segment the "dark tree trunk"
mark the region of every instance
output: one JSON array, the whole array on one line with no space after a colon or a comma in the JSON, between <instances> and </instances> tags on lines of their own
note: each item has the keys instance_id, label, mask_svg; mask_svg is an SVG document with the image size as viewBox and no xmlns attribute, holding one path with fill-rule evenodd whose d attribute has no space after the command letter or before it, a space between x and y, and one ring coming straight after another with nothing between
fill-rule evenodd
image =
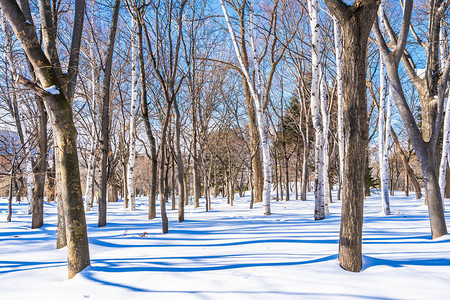
<instances>
[{"instance_id":1,"label":"dark tree trunk","mask_svg":"<svg viewBox=\"0 0 450 300\"><path fill-rule=\"evenodd\" d=\"M0 5L13 28L15 33L35 71L40 86L25 80L21 82L37 92L43 99L46 109L49 114L53 130L55 145L58 150L60 158L59 168L61 173L61 201L64 207L64 213L66 224L66 235L68 243L68 274L70 279L90 264L88 241L82 196L77 149L77 134L73 119L71 103L66 97L63 92L62 86L52 65L42 50L36 35L36 27L26 20L16 1L1 0ZM41 88L53 87L59 92L49 92Z\"/></svg>"},{"instance_id":2,"label":"dark tree trunk","mask_svg":"<svg viewBox=\"0 0 450 300\"><path fill-rule=\"evenodd\" d=\"M279 191L278 180L279 182L278 173L278 168L277 164L278 162L276 152L274 155L275 174L275 178L276 194L276 201L279 201Z\"/></svg>"},{"instance_id":3,"label":"dark tree trunk","mask_svg":"<svg viewBox=\"0 0 450 300\"><path fill-rule=\"evenodd\" d=\"M166 153L167 135L167 130L169 125L170 119L170 109L171 103L169 103L164 120L161 133L161 140L159 158L160 156L159 169L160 199L161 218L162 224L162 234L168 233L168 221L166 209L166 205L168 196L167 197L168 192L164 185L165 185L165 180L164 176L165 174L164 169Z\"/></svg>"},{"instance_id":4,"label":"dark tree trunk","mask_svg":"<svg viewBox=\"0 0 450 300\"><path fill-rule=\"evenodd\" d=\"M12 220L12 205L13 191L13 187L14 177L12 174L10 177L9 187L8 202L8 209L7 222L11 222ZM14 167L15 166L11 167L14 168Z\"/></svg>"},{"instance_id":5,"label":"dark tree trunk","mask_svg":"<svg viewBox=\"0 0 450 300\"><path fill-rule=\"evenodd\" d=\"M177 166L178 193L179 194L178 199L178 222L183 222L184 220L185 191L184 180L184 171L182 155L181 150L181 117L179 112L177 100L175 100L173 106L175 114L175 150Z\"/></svg>"},{"instance_id":6,"label":"dark tree trunk","mask_svg":"<svg viewBox=\"0 0 450 300\"><path fill-rule=\"evenodd\" d=\"M47 114L46 114L43 101L37 96L37 101L39 114L38 133L39 138L38 147L39 151L38 155L38 159L34 167L35 187L33 191L32 210L32 229L42 227L44 224L44 199L45 181L45 177L47 166L47 120Z\"/></svg>"},{"instance_id":7,"label":"dark tree trunk","mask_svg":"<svg viewBox=\"0 0 450 300\"><path fill-rule=\"evenodd\" d=\"M366 151L360 151L366 148L368 137L367 110L366 85L366 54L368 38L373 23L376 17L379 2L374 0L363 2L357 1L351 7L339 0L324 0L333 15L337 17L341 25L343 34L343 55L342 62L344 110L344 118L345 138L347 142L344 164L343 198L342 203L339 250L339 258L340 264L344 269L355 272L360 272L362 265L362 234L364 190L364 179L366 164Z\"/></svg>"},{"instance_id":8,"label":"dark tree trunk","mask_svg":"<svg viewBox=\"0 0 450 300\"><path fill-rule=\"evenodd\" d=\"M102 154L101 165L101 187L100 198L98 201L99 206L98 227L106 226L107 220L107 198L108 164L110 137L109 139L110 129L110 82L115 41L120 4L120 0L115 0L114 5L107 49L105 63L104 76L102 89L103 89L102 95L103 99L102 104L101 127L101 135L100 142Z\"/></svg>"}]
</instances>

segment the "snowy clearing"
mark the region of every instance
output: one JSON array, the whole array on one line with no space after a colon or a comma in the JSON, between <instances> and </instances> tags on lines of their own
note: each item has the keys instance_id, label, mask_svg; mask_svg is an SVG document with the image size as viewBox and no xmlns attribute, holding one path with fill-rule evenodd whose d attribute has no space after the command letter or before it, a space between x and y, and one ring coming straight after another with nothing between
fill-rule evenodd
<instances>
[{"instance_id":1,"label":"snowy clearing","mask_svg":"<svg viewBox=\"0 0 450 300\"><path fill-rule=\"evenodd\" d=\"M108 204L108 226L97 229L97 213L95 209L87 214L89 239L92 265L72 279L67 279L66 249L56 250L56 204L45 204L45 227L35 230L30 230L31 216L27 214L27 203L14 204L13 222L6 223L7 207L6 198L0 201L0 299L7 299L118 299L261 299L338 298L399 299L445 299L450 293L450 235L431 241L428 216L422 199L406 198L399 192L391 201L392 216L381 217L379 193L366 199L363 244L364 265L361 273L351 273L341 269L337 260L340 208L340 203L331 203L330 214L325 220L313 222L313 195L309 194L308 201L272 202L272 215L263 217L261 203L253 210L248 209L249 197L237 198L233 207L227 206L226 199L218 198L213 200L211 212L205 213L203 206L195 210L192 205L186 206L186 222L176 223L176 211L169 210L169 234L160 234L160 220L146 220L148 206L145 198L137 199L135 212L124 211L122 202Z\"/></svg>"}]
</instances>

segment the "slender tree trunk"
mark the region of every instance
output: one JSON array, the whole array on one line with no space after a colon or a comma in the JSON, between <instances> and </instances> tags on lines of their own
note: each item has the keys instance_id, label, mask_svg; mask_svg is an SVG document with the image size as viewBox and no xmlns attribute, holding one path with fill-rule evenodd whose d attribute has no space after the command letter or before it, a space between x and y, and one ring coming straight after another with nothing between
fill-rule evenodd
<instances>
[{"instance_id":1,"label":"slender tree trunk","mask_svg":"<svg viewBox=\"0 0 450 300\"><path fill-rule=\"evenodd\" d=\"M338 108L338 126L338 141L339 157L338 194L337 199L341 200L342 181L344 174L345 148L344 122L343 105L342 82L342 69L341 71L342 63L341 58L342 54L340 33L340 29L339 24L337 18L333 16L334 39L336 70L337 94Z\"/></svg>"},{"instance_id":2,"label":"slender tree trunk","mask_svg":"<svg viewBox=\"0 0 450 300\"><path fill-rule=\"evenodd\" d=\"M124 209L130 208L129 207L130 201L128 187L129 187L128 180L127 163L125 158L123 158L122 165L122 195L124 203ZM110 201L108 200L108 202L112 202Z\"/></svg>"},{"instance_id":3,"label":"slender tree trunk","mask_svg":"<svg viewBox=\"0 0 450 300\"><path fill-rule=\"evenodd\" d=\"M298 149L300 148L297 148L296 154L296 158L295 175L295 200L298 200L298 178L299 160L299 153ZM298 145L298 140L297 143Z\"/></svg>"},{"instance_id":4,"label":"slender tree trunk","mask_svg":"<svg viewBox=\"0 0 450 300\"><path fill-rule=\"evenodd\" d=\"M385 63L380 52L380 85L379 106L378 129L379 151L378 149L379 155L380 183L381 191L381 206L383 215L389 215L390 213L389 203L388 160L388 147L386 143L389 141L385 138L387 132L390 128L390 124L385 123L386 112L385 105L386 84L385 75ZM381 1L381 5L379 7L379 15L383 16L384 12L384 8L383 1ZM381 28L385 28L383 18L380 18Z\"/></svg>"},{"instance_id":5,"label":"slender tree trunk","mask_svg":"<svg viewBox=\"0 0 450 300\"><path fill-rule=\"evenodd\" d=\"M278 167L278 161L276 151L274 155L275 174L275 178L276 194L276 201L279 201L279 186Z\"/></svg>"},{"instance_id":6,"label":"slender tree trunk","mask_svg":"<svg viewBox=\"0 0 450 300\"><path fill-rule=\"evenodd\" d=\"M178 222L183 222L184 220L185 191L184 180L184 171L182 155L181 148L181 122L180 118L181 118L178 106L177 100L175 100L173 106L175 114L175 149L176 155L177 165L178 193L179 194L178 201Z\"/></svg>"},{"instance_id":7,"label":"slender tree trunk","mask_svg":"<svg viewBox=\"0 0 450 300\"><path fill-rule=\"evenodd\" d=\"M130 202L130 210L134 212L136 205L135 201L134 174L134 169L136 154L136 113L137 93L138 79L136 62L137 60L136 50L137 46L136 33L136 23L133 17L131 19L132 24L131 27L131 76L132 86L131 95L130 116L129 149L129 155L127 167L127 184L128 198Z\"/></svg>"},{"instance_id":8,"label":"slender tree trunk","mask_svg":"<svg viewBox=\"0 0 450 300\"><path fill-rule=\"evenodd\" d=\"M164 120L161 133L161 138L160 149L159 158L160 156L159 168L160 174L159 172L160 195L161 222L162 222L162 234L168 233L168 221L166 209L167 195L167 191L165 187L165 181L164 174L165 176L164 168L166 152L167 136L167 130L169 125L170 119L170 109L171 103L169 103Z\"/></svg>"},{"instance_id":9,"label":"slender tree trunk","mask_svg":"<svg viewBox=\"0 0 450 300\"><path fill-rule=\"evenodd\" d=\"M197 151L197 115L196 104L193 100L192 107L192 145L193 167L193 185L194 191L193 189L194 199L194 206L195 208L199 207L199 200L201 196L201 184L200 173L198 164L199 157Z\"/></svg>"},{"instance_id":10,"label":"slender tree trunk","mask_svg":"<svg viewBox=\"0 0 450 300\"><path fill-rule=\"evenodd\" d=\"M307 126L305 134L306 133L304 140L303 138L303 142L304 146L303 153L302 167L301 190L301 198L302 202L307 200L307 196L308 176L309 178L308 169L308 160L309 154L308 156L309 150L309 131ZM309 124L306 125L309 126Z\"/></svg>"},{"instance_id":11,"label":"slender tree trunk","mask_svg":"<svg viewBox=\"0 0 450 300\"><path fill-rule=\"evenodd\" d=\"M57 232L57 250L67 246L66 229L66 223L61 188L61 181L60 160L61 162L60 154L55 145L53 149L53 154L55 158L55 166L56 180L57 210L58 217Z\"/></svg>"},{"instance_id":12,"label":"slender tree trunk","mask_svg":"<svg viewBox=\"0 0 450 300\"><path fill-rule=\"evenodd\" d=\"M330 196L331 195L328 189L329 187L328 171L329 167L328 139L329 121L329 116L326 98L325 83L325 75L323 69L323 63L320 66L320 102L322 117L323 130L322 134L323 150L322 157L323 155L323 184L324 198L325 214L328 215L329 213L329 209L328 204Z\"/></svg>"},{"instance_id":13,"label":"slender tree trunk","mask_svg":"<svg viewBox=\"0 0 450 300\"><path fill-rule=\"evenodd\" d=\"M44 224L44 201L45 179L45 175L47 167L47 156L48 152L47 145L47 116L42 99L36 96L36 103L37 101L39 115L38 132L39 139L38 146L39 151L38 156L34 170L35 178L35 187L33 191L32 210L32 228L41 228Z\"/></svg>"},{"instance_id":14,"label":"slender tree trunk","mask_svg":"<svg viewBox=\"0 0 450 300\"><path fill-rule=\"evenodd\" d=\"M107 220L107 190L108 172L107 168L108 162L110 138L109 140L110 128L110 101L111 103L110 94L110 82L115 41L120 4L120 0L115 0L114 5L111 24L107 50L106 54L102 95L103 99L102 104L101 127L101 137L100 141L102 153L101 166L101 195L98 202L99 204L98 227L106 226Z\"/></svg>"},{"instance_id":15,"label":"slender tree trunk","mask_svg":"<svg viewBox=\"0 0 450 300\"><path fill-rule=\"evenodd\" d=\"M145 67L143 49L143 39L142 22L141 18L138 18L138 53L140 73L141 97L141 111L147 137L150 144L150 156L151 166L149 194L149 208L148 219L152 219L156 218L156 205L157 183L157 169L158 169L156 141L152 131L149 118L147 98L147 90L145 72Z\"/></svg>"},{"instance_id":16,"label":"slender tree trunk","mask_svg":"<svg viewBox=\"0 0 450 300\"><path fill-rule=\"evenodd\" d=\"M315 130L315 171L314 192L315 199L314 220L320 220L325 218L326 210L325 208L324 181L323 173L324 174L323 148L324 144L323 137L323 123L320 114L320 105L319 101L320 97L320 72L319 49L319 27L318 22L319 4L317 0L308 0L308 8L310 16L310 23L312 35L311 48L312 65L311 94L311 110L314 128Z\"/></svg>"},{"instance_id":17,"label":"slender tree trunk","mask_svg":"<svg viewBox=\"0 0 450 300\"><path fill-rule=\"evenodd\" d=\"M12 207L13 189L13 183L15 179L14 178L13 174L11 174L10 177L9 187L8 202L8 209L7 222L11 222L12 220ZM14 164L13 164L11 173L13 173Z\"/></svg>"}]
</instances>

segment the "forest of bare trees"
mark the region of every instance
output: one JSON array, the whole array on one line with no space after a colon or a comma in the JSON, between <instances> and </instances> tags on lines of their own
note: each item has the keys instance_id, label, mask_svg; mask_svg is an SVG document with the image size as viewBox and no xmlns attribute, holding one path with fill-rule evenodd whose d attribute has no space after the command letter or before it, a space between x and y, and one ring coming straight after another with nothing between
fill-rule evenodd
<instances>
[{"instance_id":1,"label":"forest of bare trees","mask_svg":"<svg viewBox=\"0 0 450 300\"><path fill-rule=\"evenodd\" d=\"M207 212L215 210L211 200L221 195L232 207L236 196L250 195L249 208L267 216L274 212L271 208L272 201L306 201L310 191L315 201L310 217L319 223L329 215L329 203L341 202L339 245L339 263L347 271L359 272L362 267L363 200L372 193L380 193L379 211L384 217L391 214L389 199L395 191L412 192L428 206L431 237L435 239L447 234L444 199L450 196L449 154L450 150L450 87L450 2L445 0L413 1L276 0L272 1L238 0L122 0L95 1L91 0L0 0L0 196L9 200L8 222L14 221L12 202L27 202L32 219L30 229L44 226L44 202L58 202L58 230L55 247L67 247L69 279L91 264L85 213L94 209L98 215L98 227L108 226L108 202L121 202L129 215L134 213L139 198L148 200L148 221L160 224L163 234L170 232L167 210L177 210L177 222L187 221L186 206Z\"/></svg>"}]
</instances>

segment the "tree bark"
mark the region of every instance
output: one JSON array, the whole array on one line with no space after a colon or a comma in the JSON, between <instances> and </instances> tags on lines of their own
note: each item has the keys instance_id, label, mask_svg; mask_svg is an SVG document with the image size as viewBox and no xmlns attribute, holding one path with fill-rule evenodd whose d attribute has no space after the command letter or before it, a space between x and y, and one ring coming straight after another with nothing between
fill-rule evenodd
<instances>
[{"instance_id":1,"label":"tree bark","mask_svg":"<svg viewBox=\"0 0 450 300\"><path fill-rule=\"evenodd\" d=\"M47 114L45 110L43 100L36 96L36 100L38 107L39 116L38 117L38 135L39 139L38 146L39 153L38 154L38 159L35 164L34 171L33 170L34 175L35 187L33 191L32 210L32 228L41 228L44 224L44 199L45 181L45 177L47 166L47 156L48 152L47 145Z\"/></svg>"},{"instance_id":2,"label":"tree bark","mask_svg":"<svg viewBox=\"0 0 450 300\"><path fill-rule=\"evenodd\" d=\"M413 7L413 2L410 0L405 2L404 7L402 24L396 47L393 51L389 50L377 24L374 27L374 34L381 50L387 66L387 72L391 83L393 95L399 112L421 165L425 185L426 197L428 201L428 210L430 219L431 231L433 239L447 234L447 230L441 193L439 187L439 183L437 165L437 148L440 129L442 125L443 109L444 98L447 87L447 83L450 73L450 64L446 66L442 73L441 83L438 89L435 81L439 72L435 72L437 63L434 57L427 56L427 76L426 74L427 86L431 88L425 91L423 83L417 84L419 93L422 103L422 114L425 110L429 110L422 118L422 134L419 129L405 97L398 70L400 60L404 55ZM433 30L436 31L436 24L434 18L439 17L438 15L430 15L430 19L434 19L429 25L430 29L429 38L433 37ZM435 95L430 103L422 101L431 97L423 97L424 93L426 95ZM433 119L432 125L426 124L430 121L425 121L424 117ZM435 113L431 111L429 105L432 104L436 107ZM431 10L435 12L436 8L433 1ZM408 62L404 63L405 66L408 70ZM441 22L437 22L437 30ZM427 54L433 56L434 54L430 52ZM417 79L413 76L413 82ZM430 125L432 130L430 134Z\"/></svg>"},{"instance_id":3,"label":"tree bark","mask_svg":"<svg viewBox=\"0 0 450 300\"><path fill-rule=\"evenodd\" d=\"M146 135L148 140L150 144L150 154L151 170L150 177L149 200L149 208L148 219L152 219L156 218L156 205L157 183L157 171L158 167L157 160L157 154L156 141L151 128L148 110L147 95L147 91L145 71L144 55L143 50L143 43L142 20L139 14L138 23L138 54L140 73L141 97L141 112L144 123Z\"/></svg>"},{"instance_id":4,"label":"tree bark","mask_svg":"<svg viewBox=\"0 0 450 300\"><path fill-rule=\"evenodd\" d=\"M134 168L136 156L136 113L137 93L138 79L136 67L136 50L137 45L136 36L136 22L132 16L131 37L131 75L132 87L131 96L130 115L129 148L129 156L127 166L127 186L128 198L130 202L130 210L134 211L136 206L135 202L136 198L134 184ZM133 12L134 14L134 8L132 8Z\"/></svg>"},{"instance_id":5,"label":"tree bark","mask_svg":"<svg viewBox=\"0 0 450 300\"><path fill-rule=\"evenodd\" d=\"M36 77L40 83L40 87L30 82L21 82L33 89L43 98L46 109L49 114L55 139L55 145L60 155L61 189L61 198L64 208L64 213L66 224L66 233L68 244L68 274L70 279L90 264L89 251L85 218L82 197L77 148L77 133L73 121L72 108L70 103L63 93L60 82L50 62L45 55L41 48L33 25L28 22L15 1L0 0L0 5L13 28L15 33L36 73Z\"/></svg>"},{"instance_id":6,"label":"tree bark","mask_svg":"<svg viewBox=\"0 0 450 300\"><path fill-rule=\"evenodd\" d=\"M101 166L101 195L98 202L99 204L98 227L106 226L107 221L107 191L108 171L107 169L109 153L109 145L110 141L109 137L110 115L110 82L115 41L120 4L120 0L115 0L112 16L112 19L106 55L102 93L102 99L101 132L100 144L102 153Z\"/></svg>"},{"instance_id":7,"label":"tree bark","mask_svg":"<svg viewBox=\"0 0 450 300\"><path fill-rule=\"evenodd\" d=\"M340 265L348 271L359 272L362 266L362 237L365 165L365 151L360 150L366 148L368 137L366 88L366 53L368 37L378 9L379 1L371 0L365 2L357 1L352 6L348 6L340 0L324 0L333 15L338 18L343 32L343 48L347 51L343 51L343 67L342 72L343 76L344 122L346 147L344 165L343 199L342 204L339 249L339 257Z\"/></svg>"},{"instance_id":8,"label":"tree bark","mask_svg":"<svg viewBox=\"0 0 450 300\"><path fill-rule=\"evenodd\" d=\"M177 170L178 190L178 222L183 222L184 220L185 191L184 188L184 172L182 155L181 150L181 122L180 118L181 118L178 106L177 100L175 100L173 106L175 114L175 149Z\"/></svg>"}]
</instances>

